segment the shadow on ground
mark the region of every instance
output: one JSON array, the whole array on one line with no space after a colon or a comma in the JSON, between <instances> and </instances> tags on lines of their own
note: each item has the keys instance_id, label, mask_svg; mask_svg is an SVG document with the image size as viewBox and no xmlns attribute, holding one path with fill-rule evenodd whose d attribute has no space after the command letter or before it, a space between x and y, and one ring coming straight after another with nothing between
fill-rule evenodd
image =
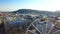
<instances>
[{"instance_id":1,"label":"shadow on ground","mask_svg":"<svg viewBox=\"0 0 60 34\"><path fill-rule=\"evenodd\" d=\"M5 30L3 22L1 25L0 23L0 34L5 34Z\"/></svg>"}]
</instances>

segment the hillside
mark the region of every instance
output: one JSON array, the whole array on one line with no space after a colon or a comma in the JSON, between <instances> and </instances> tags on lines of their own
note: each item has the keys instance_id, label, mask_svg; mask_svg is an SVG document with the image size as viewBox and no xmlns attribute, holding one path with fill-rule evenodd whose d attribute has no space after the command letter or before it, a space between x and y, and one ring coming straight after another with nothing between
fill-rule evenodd
<instances>
[{"instance_id":1,"label":"hillside","mask_svg":"<svg viewBox=\"0 0 60 34\"><path fill-rule=\"evenodd\" d=\"M17 13L22 14L40 14L49 15L53 15L53 12L47 11L41 11L37 10L25 9L20 9L16 11L11 12L15 14Z\"/></svg>"}]
</instances>

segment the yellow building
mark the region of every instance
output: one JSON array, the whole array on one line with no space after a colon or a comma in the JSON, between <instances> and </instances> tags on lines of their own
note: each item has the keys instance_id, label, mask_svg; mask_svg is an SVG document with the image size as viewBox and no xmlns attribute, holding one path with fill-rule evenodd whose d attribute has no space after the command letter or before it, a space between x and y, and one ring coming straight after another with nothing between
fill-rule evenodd
<instances>
[{"instance_id":1,"label":"yellow building","mask_svg":"<svg viewBox=\"0 0 60 34\"><path fill-rule=\"evenodd\" d=\"M56 18L56 22L55 26L59 28L60 28L60 16L59 16L57 17Z\"/></svg>"}]
</instances>

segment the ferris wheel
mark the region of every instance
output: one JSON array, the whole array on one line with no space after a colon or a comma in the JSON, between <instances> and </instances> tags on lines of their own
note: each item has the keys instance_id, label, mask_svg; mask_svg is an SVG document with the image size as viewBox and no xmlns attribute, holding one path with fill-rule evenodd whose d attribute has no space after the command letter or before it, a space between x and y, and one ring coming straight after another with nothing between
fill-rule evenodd
<instances>
[{"instance_id":1,"label":"ferris wheel","mask_svg":"<svg viewBox=\"0 0 60 34\"><path fill-rule=\"evenodd\" d=\"M37 19L29 25L27 29L26 34L29 34L29 32L32 34L60 34L60 30L59 30L55 28L55 24L53 22L41 21L39 20L41 19ZM33 26L34 29L32 30L28 29L32 27L29 26Z\"/></svg>"}]
</instances>

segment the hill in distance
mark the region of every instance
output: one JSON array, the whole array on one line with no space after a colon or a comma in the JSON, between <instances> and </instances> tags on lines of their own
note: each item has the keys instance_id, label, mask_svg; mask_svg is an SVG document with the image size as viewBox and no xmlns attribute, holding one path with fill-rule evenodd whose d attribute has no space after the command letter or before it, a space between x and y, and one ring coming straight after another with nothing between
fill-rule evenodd
<instances>
[{"instance_id":1,"label":"hill in distance","mask_svg":"<svg viewBox=\"0 0 60 34\"><path fill-rule=\"evenodd\" d=\"M52 16L53 12L49 11L41 11L43 10L39 11L41 10L37 10L25 9L20 9L16 11L11 12L14 13L25 14L41 14L50 15L51 14Z\"/></svg>"}]
</instances>

